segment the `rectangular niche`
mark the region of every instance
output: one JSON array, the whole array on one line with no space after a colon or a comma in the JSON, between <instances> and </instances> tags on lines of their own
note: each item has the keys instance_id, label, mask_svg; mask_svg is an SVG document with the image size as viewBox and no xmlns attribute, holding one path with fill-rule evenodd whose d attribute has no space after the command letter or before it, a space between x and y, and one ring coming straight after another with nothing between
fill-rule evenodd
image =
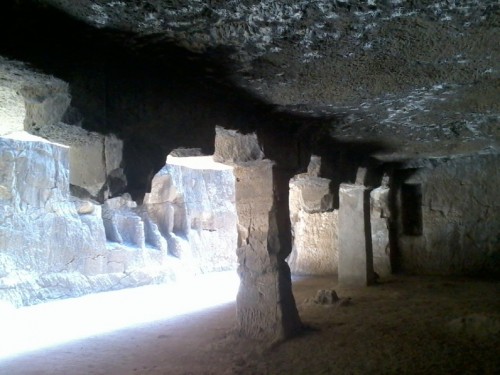
<instances>
[{"instance_id":1,"label":"rectangular niche","mask_svg":"<svg viewBox=\"0 0 500 375\"><path fill-rule=\"evenodd\" d=\"M422 215L422 186L418 183L404 183L401 188L401 212L403 231L403 235L418 236L422 235L423 230Z\"/></svg>"}]
</instances>

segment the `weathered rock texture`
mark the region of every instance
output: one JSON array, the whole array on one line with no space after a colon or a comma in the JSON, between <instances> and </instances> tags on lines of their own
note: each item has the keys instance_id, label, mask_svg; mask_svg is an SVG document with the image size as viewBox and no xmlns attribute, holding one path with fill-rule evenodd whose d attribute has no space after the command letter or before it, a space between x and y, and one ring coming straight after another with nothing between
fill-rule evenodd
<instances>
[{"instance_id":1,"label":"weathered rock texture","mask_svg":"<svg viewBox=\"0 0 500 375\"><path fill-rule=\"evenodd\" d=\"M47 142L40 138L14 133L13 137L17 136L21 139L0 137L0 210L0 245L3 267L0 271L1 281L0 298L10 300L18 305L32 301L33 296L26 296L33 287L25 284L36 283L33 275L80 271L83 275L95 275L102 271L101 257L105 251L105 243L101 234L95 231L94 218L90 216L83 221L69 197L69 151L67 147Z\"/></svg>"},{"instance_id":2,"label":"weathered rock texture","mask_svg":"<svg viewBox=\"0 0 500 375\"><path fill-rule=\"evenodd\" d=\"M74 124L65 123L65 121L71 122L79 117L70 115L78 110L70 106L71 100L68 84L62 80L30 70L21 63L0 58L0 97L2 101L0 107L0 134L7 134L13 131L27 131L50 141L70 146L69 156L70 160L70 183L80 189L84 189L85 194L93 197L102 201L115 192L109 182L111 178L123 180L123 172L121 168L123 142L114 135L105 136L101 134L85 130L80 127L78 122Z\"/></svg>"},{"instance_id":3,"label":"weathered rock texture","mask_svg":"<svg viewBox=\"0 0 500 375\"><path fill-rule=\"evenodd\" d=\"M214 152L233 166L236 183L236 208L238 216L238 271L241 281L237 299L237 313L240 333L248 337L270 340L280 340L296 334L300 330L301 325L291 288L290 271L285 259L290 254L290 245L283 236L283 224L279 217L285 213L279 211L277 199L277 177L274 163L268 159L249 161L249 153L240 153L238 145L245 144L244 150L252 150L251 155L256 155L258 159L262 159L263 155L255 135L242 135L236 132L218 129L215 145L223 145L223 150Z\"/></svg>"},{"instance_id":4,"label":"weathered rock texture","mask_svg":"<svg viewBox=\"0 0 500 375\"><path fill-rule=\"evenodd\" d=\"M168 243L168 247L171 254L190 261L203 272L227 270L236 267L237 227L237 217L235 205L235 182L232 167L214 162L211 156L172 157L168 156L166 166L153 177L151 193L145 195L144 206L148 214Z\"/></svg>"},{"instance_id":5,"label":"weathered rock texture","mask_svg":"<svg viewBox=\"0 0 500 375\"><path fill-rule=\"evenodd\" d=\"M227 129L217 126L216 131L215 145L214 160L224 162L244 162L264 159L264 154L259 144L257 137L255 133L246 134L242 134L235 130Z\"/></svg>"},{"instance_id":6,"label":"weathered rock texture","mask_svg":"<svg viewBox=\"0 0 500 375\"><path fill-rule=\"evenodd\" d=\"M71 172L70 183L84 190L92 197L101 201L109 197L113 193L107 183L109 178L123 179L123 172L120 167L122 156L122 142L114 135L105 136L94 132L89 132L79 127L61 123L55 125L42 126L39 130L31 132L50 140L70 146L70 162Z\"/></svg>"},{"instance_id":7,"label":"weathered rock texture","mask_svg":"<svg viewBox=\"0 0 500 375\"><path fill-rule=\"evenodd\" d=\"M389 195L390 189L386 186L382 186L375 189L370 192L370 217L371 235L373 255L373 266L374 270L378 276L383 277L390 275L392 271L390 248L389 227L390 212L389 205Z\"/></svg>"},{"instance_id":8,"label":"weathered rock texture","mask_svg":"<svg viewBox=\"0 0 500 375\"><path fill-rule=\"evenodd\" d=\"M371 138L381 134L412 155L417 147L419 151L448 153L450 145L464 149L479 149L498 138L494 126L498 126L498 72L500 57L498 20L498 2L494 0L414 1L377 1L355 0L344 1L270 0L224 0L207 2L196 0L143 0L135 2L109 2L89 0L42 0L95 27L127 31L141 36L153 34L158 39L172 41L192 51L202 52L214 48L229 49L222 57L235 68L240 82L270 102L316 112L329 111L349 117L354 110L360 117L335 131L353 137ZM407 140L419 138L419 145Z\"/></svg>"},{"instance_id":9,"label":"weathered rock texture","mask_svg":"<svg viewBox=\"0 0 500 375\"><path fill-rule=\"evenodd\" d=\"M338 225L339 237L339 252L338 275L339 283L344 286L355 287L366 286L373 282L373 267L372 248L369 215L369 197L367 188L362 185L341 184L339 192L340 201Z\"/></svg>"},{"instance_id":10,"label":"weathered rock texture","mask_svg":"<svg viewBox=\"0 0 500 375\"><path fill-rule=\"evenodd\" d=\"M45 124L60 121L69 103L68 83L56 78L36 72L19 62L0 57L0 135L37 128L39 122Z\"/></svg>"},{"instance_id":11,"label":"weathered rock texture","mask_svg":"<svg viewBox=\"0 0 500 375\"><path fill-rule=\"evenodd\" d=\"M0 299L16 306L33 304L50 299L73 297L88 293L169 281L176 278L179 274L193 271L191 265L167 254L167 243L144 207L138 207L127 195L107 200L102 207L95 203L70 196L69 183L69 148L22 132L0 137ZM235 218L232 227L233 243L229 250L235 259L236 237ZM233 219L235 213L233 204Z\"/></svg>"},{"instance_id":12,"label":"weathered rock texture","mask_svg":"<svg viewBox=\"0 0 500 375\"><path fill-rule=\"evenodd\" d=\"M274 340L288 337L294 334L301 327L291 290L290 272L284 258L278 237L278 233L274 192L273 162L267 160L262 160L234 166L234 171L236 178L236 202L239 221L239 245L238 249L239 273L241 282L237 300L237 308L239 325L241 333L247 336Z\"/></svg>"},{"instance_id":13,"label":"weathered rock texture","mask_svg":"<svg viewBox=\"0 0 500 375\"><path fill-rule=\"evenodd\" d=\"M338 263L338 243L337 233L338 211L333 209L333 197L330 191L330 180L306 174L296 176L290 182L290 216L293 233L293 248L288 261L293 274L302 274L317 275L337 273ZM315 168L311 167L311 171Z\"/></svg>"},{"instance_id":14,"label":"weathered rock texture","mask_svg":"<svg viewBox=\"0 0 500 375\"><path fill-rule=\"evenodd\" d=\"M12 132L20 131L24 130L23 121L25 117L25 111L24 100L20 94L10 87L0 86L0 101L2 104L0 107L0 135L8 134Z\"/></svg>"},{"instance_id":15,"label":"weathered rock texture","mask_svg":"<svg viewBox=\"0 0 500 375\"><path fill-rule=\"evenodd\" d=\"M417 170L413 175L405 180L404 184L420 186L421 197L413 197L421 203L417 208L409 202L402 201L399 229L399 247L402 269L407 272L422 274L460 274L489 273L498 275L500 254L500 213L498 197L499 167L500 159L499 155L483 154L430 161L427 166ZM412 212L405 212L420 222L420 232L412 229L419 229L419 225L411 222L404 223L405 209Z\"/></svg>"}]
</instances>

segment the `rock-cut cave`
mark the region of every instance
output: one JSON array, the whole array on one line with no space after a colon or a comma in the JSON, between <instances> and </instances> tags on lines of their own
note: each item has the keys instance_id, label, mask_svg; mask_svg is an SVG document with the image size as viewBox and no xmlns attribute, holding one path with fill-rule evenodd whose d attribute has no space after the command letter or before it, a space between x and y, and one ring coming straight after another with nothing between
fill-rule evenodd
<instances>
[{"instance_id":1,"label":"rock-cut cave","mask_svg":"<svg viewBox=\"0 0 500 375\"><path fill-rule=\"evenodd\" d=\"M0 373L11 374L488 374L500 373L500 206L498 195L500 180L500 42L500 5L492 0L419 1L364 0L220 0L6 0L0 6L0 332ZM108 308L112 293L132 289L135 297L123 297L138 306L145 288L164 286L179 291L177 281L211 275L237 273L239 285L234 301L201 311L111 332L3 358L1 353L14 343L16 314L57 301L79 301L81 312L90 316ZM230 287L208 283L187 293L193 301ZM178 300L158 294L155 301L173 310ZM26 337L33 341L43 325L34 318ZM89 307L92 296L101 296L100 305ZM85 327L85 321L75 317L71 325Z\"/></svg>"}]
</instances>

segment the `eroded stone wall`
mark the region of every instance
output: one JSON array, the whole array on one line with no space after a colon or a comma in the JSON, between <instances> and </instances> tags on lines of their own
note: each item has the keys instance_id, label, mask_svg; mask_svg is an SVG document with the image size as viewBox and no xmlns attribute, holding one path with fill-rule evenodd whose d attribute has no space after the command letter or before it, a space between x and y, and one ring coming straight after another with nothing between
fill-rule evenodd
<instances>
[{"instance_id":1,"label":"eroded stone wall","mask_svg":"<svg viewBox=\"0 0 500 375\"><path fill-rule=\"evenodd\" d=\"M42 139L24 134L15 133L12 137L0 137L0 208L1 212L0 219L0 299L6 299L18 305L44 300L43 291L37 297L36 290L43 290L50 274L55 275L76 272L91 276L102 272L101 258L105 252L105 240L102 226L96 225L101 219L89 212L82 218L69 195L69 148L49 142ZM38 277L45 274L43 280ZM47 295L51 292L46 289Z\"/></svg>"},{"instance_id":2,"label":"eroded stone wall","mask_svg":"<svg viewBox=\"0 0 500 375\"><path fill-rule=\"evenodd\" d=\"M166 165L153 179L151 192L146 195L144 201L145 209L168 243L170 253L193 263L195 267L203 272L221 271L236 268L237 226L237 218L235 204L235 179L232 167L214 162L211 156L172 157L168 156Z\"/></svg>"},{"instance_id":3,"label":"eroded stone wall","mask_svg":"<svg viewBox=\"0 0 500 375\"><path fill-rule=\"evenodd\" d=\"M492 154L457 157L444 160L437 160L418 170L410 177L405 180L403 184L420 186L421 197L413 197L421 200L421 207L404 206L409 202L402 201L399 193L401 213L399 223L399 247L401 266L404 271L419 274L498 274L500 265L500 207L498 197L498 192L500 156ZM404 210L414 210L409 215L422 215L416 220L421 220L421 230L419 234L418 223L404 223Z\"/></svg>"}]
</instances>

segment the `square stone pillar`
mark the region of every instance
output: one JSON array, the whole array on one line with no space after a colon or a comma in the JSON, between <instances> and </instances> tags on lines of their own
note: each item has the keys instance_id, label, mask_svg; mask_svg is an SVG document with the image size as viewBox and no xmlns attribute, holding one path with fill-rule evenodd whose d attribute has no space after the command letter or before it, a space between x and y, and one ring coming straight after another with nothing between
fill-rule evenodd
<instances>
[{"instance_id":1,"label":"square stone pillar","mask_svg":"<svg viewBox=\"0 0 500 375\"><path fill-rule=\"evenodd\" d=\"M366 286L372 283L374 278L370 220L369 191L364 185L341 184L339 190L339 220L338 224L339 252L338 277L340 286L355 287L359 287Z\"/></svg>"},{"instance_id":2,"label":"square stone pillar","mask_svg":"<svg viewBox=\"0 0 500 375\"><path fill-rule=\"evenodd\" d=\"M284 259L290 253L284 247L283 227L277 199L276 188L277 182L273 162L269 160L258 160L249 162L234 164L234 172L236 179L236 206L239 220L238 229L238 256L239 266L238 271L241 281L237 299L237 313L240 333L244 336L272 341L284 339L292 336L300 330L301 325L291 288L290 270Z\"/></svg>"}]
</instances>

